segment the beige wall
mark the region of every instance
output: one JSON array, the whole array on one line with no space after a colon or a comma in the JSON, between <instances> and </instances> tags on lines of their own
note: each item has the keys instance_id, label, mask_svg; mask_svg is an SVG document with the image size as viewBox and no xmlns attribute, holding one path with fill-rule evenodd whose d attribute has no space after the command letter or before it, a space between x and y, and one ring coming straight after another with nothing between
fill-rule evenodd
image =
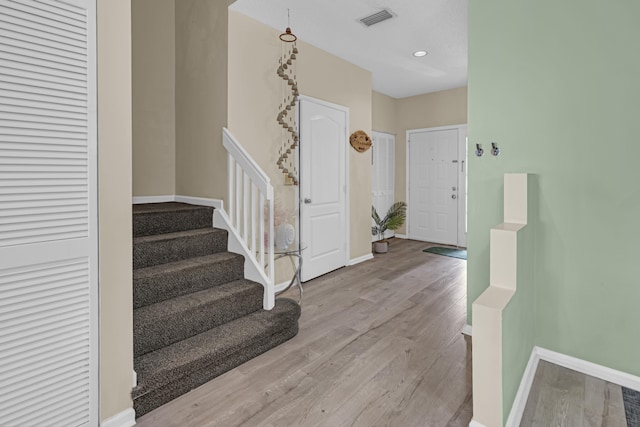
<instances>
[{"instance_id":1,"label":"beige wall","mask_svg":"<svg viewBox=\"0 0 640 427\"><path fill-rule=\"evenodd\" d=\"M227 8L229 1L193 0L180 0L175 2L176 94L176 193L180 195L223 199L226 193L226 152L222 145L222 129L227 123L227 40L228 32Z\"/></svg>"},{"instance_id":2,"label":"beige wall","mask_svg":"<svg viewBox=\"0 0 640 427\"><path fill-rule=\"evenodd\" d=\"M400 99L396 100L397 109L395 183L395 200L400 201L406 201L406 134L408 130L452 125L467 124L467 87L458 88ZM404 226L398 230L398 234L407 234Z\"/></svg>"},{"instance_id":3,"label":"beige wall","mask_svg":"<svg viewBox=\"0 0 640 427\"><path fill-rule=\"evenodd\" d=\"M280 87L273 65L280 53L280 46L276 31L236 12L229 10L229 36L228 125L230 131L249 152L270 177L276 189L276 197L279 201L284 198L282 191L292 190L291 186L284 189L282 177L275 163L277 159L276 149L281 133L275 119L278 112L278 103L281 96Z\"/></svg>"},{"instance_id":4,"label":"beige wall","mask_svg":"<svg viewBox=\"0 0 640 427\"><path fill-rule=\"evenodd\" d=\"M185 0L133 0L133 94L134 134L133 157L133 195L138 196L167 195L175 194L201 197L222 198L226 192L226 155L222 145L221 131L227 120L227 1Z\"/></svg>"},{"instance_id":5,"label":"beige wall","mask_svg":"<svg viewBox=\"0 0 640 427\"><path fill-rule=\"evenodd\" d=\"M234 11L229 11L229 129L271 178L275 188L277 201L293 211L294 187L283 187L283 177L275 165L279 143L280 130L275 119L281 94L280 82L276 75L276 64L281 52L278 36L280 32ZM349 133L361 129L370 134L372 101L371 74L367 71L299 40L298 47L297 74L301 94L317 98L348 107L350 116ZM371 196L371 152L361 153L349 149L350 184L350 257L355 258L371 253L370 222Z\"/></svg>"},{"instance_id":6,"label":"beige wall","mask_svg":"<svg viewBox=\"0 0 640 427\"><path fill-rule=\"evenodd\" d=\"M98 29L98 149L99 173L99 246L100 332L100 419L104 420L132 406L131 397L133 361L132 336L132 303L131 164L132 131L131 106L131 0L97 0Z\"/></svg>"},{"instance_id":7,"label":"beige wall","mask_svg":"<svg viewBox=\"0 0 640 427\"><path fill-rule=\"evenodd\" d=\"M411 129L463 124L467 124L467 87L461 87L432 93L399 99L397 103L397 122L399 131L405 131Z\"/></svg>"},{"instance_id":8,"label":"beige wall","mask_svg":"<svg viewBox=\"0 0 640 427\"><path fill-rule=\"evenodd\" d=\"M399 100L375 91L372 92L372 127L374 131L396 134L397 130L397 105Z\"/></svg>"},{"instance_id":9,"label":"beige wall","mask_svg":"<svg viewBox=\"0 0 640 427\"><path fill-rule=\"evenodd\" d=\"M133 106L133 196L174 195L175 193L175 38L175 13L174 0L132 0Z\"/></svg>"},{"instance_id":10,"label":"beige wall","mask_svg":"<svg viewBox=\"0 0 640 427\"><path fill-rule=\"evenodd\" d=\"M362 129L370 136L372 128L371 114L372 106L371 76L370 72L305 43L300 43L300 60L298 65L299 85L302 94L349 107L349 134ZM371 150L361 154L354 149L349 149L350 211L350 258L354 259L371 253Z\"/></svg>"}]
</instances>

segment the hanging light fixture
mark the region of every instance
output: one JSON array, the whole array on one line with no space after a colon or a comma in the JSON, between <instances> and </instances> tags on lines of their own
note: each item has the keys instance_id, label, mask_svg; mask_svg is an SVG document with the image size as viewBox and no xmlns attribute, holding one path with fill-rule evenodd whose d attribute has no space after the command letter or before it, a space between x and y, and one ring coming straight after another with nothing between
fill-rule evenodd
<instances>
[{"instance_id":1,"label":"hanging light fixture","mask_svg":"<svg viewBox=\"0 0 640 427\"><path fill-rule=\"evenodd\" d=\"M298 51L296 44L297 37L292 32L290 26L290 18L288 9L288 25L284 33L280 34L279 38L282 42L277 74L282 80L282 99L277 117L277 122L282 128L282 142L278 152L279 156L276 164L285 176L285 184L298 185L298 176L295 152L298 146L299 141L298 128L296 121L295 107L298 99L299 94L295 69L295 62Z\"/></svg>"}]
</instances>

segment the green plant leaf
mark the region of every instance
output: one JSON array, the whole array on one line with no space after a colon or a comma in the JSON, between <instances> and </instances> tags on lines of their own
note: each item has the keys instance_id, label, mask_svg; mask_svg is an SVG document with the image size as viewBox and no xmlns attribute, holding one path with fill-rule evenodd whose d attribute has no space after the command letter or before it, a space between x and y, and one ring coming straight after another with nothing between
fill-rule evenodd
<instances>
[{"instance_id":1,"label":"green plant leaf","mask_svg":"<svg viewBox=\"0 0 640 427\"><path fill-rule=\"evenodd\" d=\"M395 230L402 226L406 218L406 212L407 204L404 202L395 202L389 209L383 221L386 223L386 228L391 230Z\"/></svg>"},{"instance_id":2,"label":"green plant leaf","mask_svg":"<svg viewBox=\"0 0 640 427\"><path fill-rule=\"evenodd\" d=\"M375 207L372 206L372 217L377 226L380 226L382 221L381 220L376 210L375 211Z\"/></svg>"},{"instance_id":3,"label":"green plant leaf","mask_svg":"<svg viewBox=\"0 0 640 427\"><path fill-rule=\"evenodd\" d=\"M381 241L383 239L386 229L395 230L402 226L406 218L406 210L407 204L404 202L395 202L389 209L382 220L373 206L372 207L372 217L376 225L377 226L372 226L372 235L378 235Z\"/></svg>"}]
</instances>

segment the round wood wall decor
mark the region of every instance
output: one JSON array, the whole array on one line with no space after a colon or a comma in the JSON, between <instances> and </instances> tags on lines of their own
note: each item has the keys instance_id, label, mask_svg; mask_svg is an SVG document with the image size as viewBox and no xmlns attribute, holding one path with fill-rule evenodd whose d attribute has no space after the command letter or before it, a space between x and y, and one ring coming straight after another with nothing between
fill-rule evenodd
<instances>
[{"instance_id":1,"label":"round wood wall decor","mask_svg":"<svg viewBox=\"0 0 640 427\"><path fill-rule=\"evenodd\" d=\"M350 135L350 143L355 150L359 152L364 152L368 150L372 144L371 139L363 130L359 130Z\"/></svg>"}]
</instances>

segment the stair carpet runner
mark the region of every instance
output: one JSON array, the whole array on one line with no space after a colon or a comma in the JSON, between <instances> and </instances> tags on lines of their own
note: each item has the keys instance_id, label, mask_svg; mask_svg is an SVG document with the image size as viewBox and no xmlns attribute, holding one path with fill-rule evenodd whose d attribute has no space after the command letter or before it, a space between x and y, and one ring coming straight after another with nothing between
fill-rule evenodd
<instances>
[{"instance_id":1,"label":"stair carpet runner","mask_svg":"<svg viewBox=\"0 0 640 427\"><path fill-rule=\"evenodd\" d=\"M227 230L212 228L213 208L172 202L133 205L133 281L134 367L139 382L132 392L135 412L138 417L199 386L297 335L300 306L290 299L277 299L274 310L263 310L263 285L244 279L244 257L227 251Z\"/></svg>"}]
</instances>

